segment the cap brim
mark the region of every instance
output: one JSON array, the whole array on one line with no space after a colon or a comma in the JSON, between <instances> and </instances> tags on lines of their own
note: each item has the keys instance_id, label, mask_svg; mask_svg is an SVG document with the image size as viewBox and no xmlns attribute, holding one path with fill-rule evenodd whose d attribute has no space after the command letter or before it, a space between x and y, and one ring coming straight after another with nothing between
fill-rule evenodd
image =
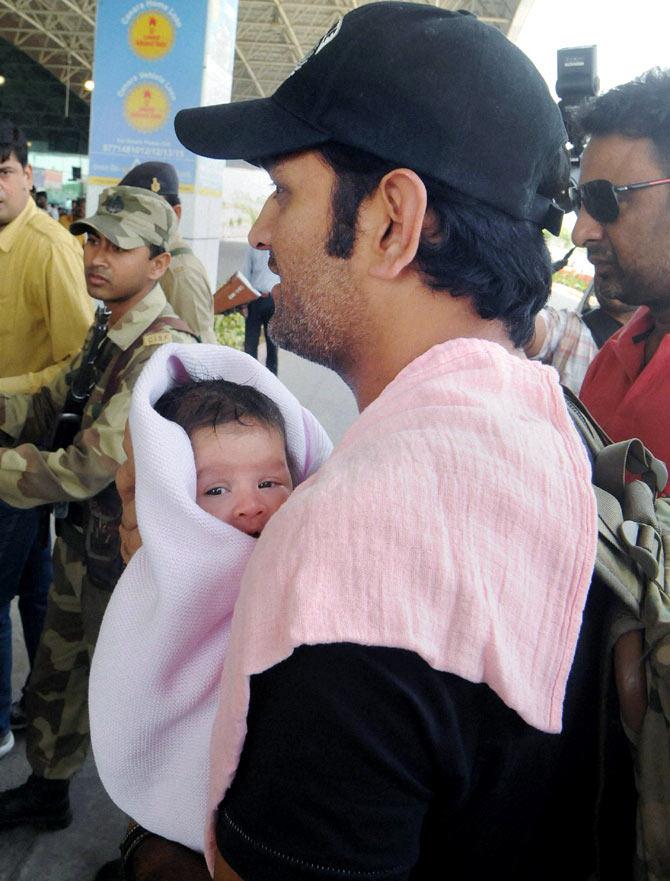
<instances>
[{"instance_id":1,"label":"cap brim","mask_svg":"<svg viewBox=\"0 0 670 881\"><path fill-rule=\"evenodd\" d=\"M108 216L96 216L73 222L69 228L70 232L75 235L90 232L96 233L105 237L113 244L126 250L147 245L146 241L139 236L134 234L126 229L121 229L119 222Z\"/></svg>"},{"instance_id":2,"label":"cap brim","mask_svg":"<svg viewBox=\"0 0 670 881\"><path fill-rule=\"evenodd\" d=\"M330 134L308 124L283 108L272 97L249 101L181 110L177 113L174 124L177 137L184 146L195 154L215 159L242 159L253 163L265 158L305 150L331 140Z\"/></svg>"}]
</instances>

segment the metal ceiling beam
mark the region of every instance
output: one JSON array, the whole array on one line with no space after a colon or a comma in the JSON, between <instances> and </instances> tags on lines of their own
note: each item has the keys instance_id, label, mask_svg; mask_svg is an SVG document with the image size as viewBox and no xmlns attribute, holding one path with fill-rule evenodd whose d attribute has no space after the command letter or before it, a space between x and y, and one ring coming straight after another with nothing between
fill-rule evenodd
<instances>
[{"instance_id":1,"label":"metal ceiling beam","mask_svg":"<svg viewBox=\"0 0 670 881\"><path fill-rule=\"evenodd\" d=\"M250 78L256 87L260 97L267 97L253 70L249 64L238 43L236 46L236 53L243 64Z\"/></svg>"},{"instance_id":2,"label":"metal ceiling beam","mask_svg":"<svg viewBox=\"0 0 670 881\"><path fill-rule=\"evenodd\" d=\"M15 3L10 2L10 0L0 0L0 6L17 15L30 24L38 33L43 34L51 41L70 54L82 64L82 66L90 65L90 59L86 58L77 51L71 48L58 36L51 30L45 29L38 19L21 8Z\"/></svg>"},{"instance_id":3,"label":"metal ceiling beam","mask_svg":"<svg viewBox=\"0 0 670 881\"><path fill-rule=\"evenodd\" d=\"M283 27L296 54L295 61L297 62L301 60L305 53L296 35L292 25L283 7L281 0L272 0L282 23Z\"/></svg>"},{"instance_id":4,"label":"metal ceiling beam","mask_svg":"<svg viewBox=\"0 0 670 881\"><path fill-rule=\"evenodd\" d=\"M338 15L364 5L371 0L239 0L238 21L233 84L233 100L269 95L327 30ZM81 90L85 79L91 75L97 0L0 0L0 35L41 63L57 78L64 82L69 59L69 81L75 90ZM535 0L429 0L444 9L465 8L478 14L482 20L508 32L519 8L527 9Z\"/></svg>"},{"instance_id":5,"label":"metal ceiling beam","mask_svg":"<svg viewBox=\"0 0 670 881\"><path fill-rule=\"evenodd\" d=\"M72 0L60 0L61 3L71 10L76 13L84 19L88 23L95 29L95 18L90 15L83 10L77 3Z\"/></svg>"}]
</instances>

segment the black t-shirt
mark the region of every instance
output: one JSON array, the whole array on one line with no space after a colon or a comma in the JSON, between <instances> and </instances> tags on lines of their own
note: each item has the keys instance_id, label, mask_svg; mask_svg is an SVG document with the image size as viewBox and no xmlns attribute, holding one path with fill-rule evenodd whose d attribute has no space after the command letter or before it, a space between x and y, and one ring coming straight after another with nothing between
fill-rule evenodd
<instances>
[{"instance_id":1,"label":"black t-shirt","mask_svg":"<svg viewBox=\"0 0 670 881\"><path fill-rule=\"evenodd\" d=\"M597 689L601 613L592 609L585 619L566 697L563 734L550 736L527 725L484 684L474 684L447 673L437 672L417 655L405 650L344 644L301 646L290 658L252 679L247 736L236 776L218 811L217 838L220 853L244 881L336 878L369 881L472 879L583 881L594 870L593 813L597 787Z\"/></svg>"}]
</instances>

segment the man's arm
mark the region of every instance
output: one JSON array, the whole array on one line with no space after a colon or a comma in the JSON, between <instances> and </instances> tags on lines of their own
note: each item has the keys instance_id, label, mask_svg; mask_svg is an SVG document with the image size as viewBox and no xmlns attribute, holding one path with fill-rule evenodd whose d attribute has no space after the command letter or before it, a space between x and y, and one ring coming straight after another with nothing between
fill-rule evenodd
<instances>
[{"instance_id":1,"label":"man's arm","mask_svg":"<svg viewBox=\"0 0 670 881\"><path fill-rule=\"evenodd\" d=\"M534 332L532 337L528 344L524 347L527 357L532 358L536 357L542 349L545 343L547 336L547 327L544 319L543 310L535 316Z\"/></svg>"},{"instance_id":2,"label":"man's arm","mask_svg":"<svg viewBox=\"0 0 670 881\"><path fill-rule=\"evenodd\" d=\"M133 854L124 877L130 876L130 881L211 881L211 877L203 856L181 845L152 834L140 844ZM233 875L227 877L232 881L237 877Z\"/></svg>"},{"instance_id":3,"label":"man's arm","mask_svg":"<svg viewBox=\"0 0 670 881\"><path fill-rule=\"evenodd\" d=\"M436 774L446 773L453 783L441 796L444 810L453 810L463 801L471 774L471 749L464 746L457 689L474 687L435 671L413 652L347 643L298 647L288 659L251 678L246 740L232 784L219 805L216 834L219 856L215 879L225 881L290 878L294 881L316 881L336 877L365 877L407 881L418 860L424 819L436 793ZM467 714L467 725L473 725L476 714Z\"/></svg>"},{"instance_id":4,"label":"man's arm","mask_svg":"<svg viewBox=\"0 0 670 881\"><path fill-rule=\"evenodd\" d=\"M33 394L5 394L0 392L0 431L16 440L20 438L36 443L42 443L52 429L55 420L65 401L68 387L66 378L70 368L64 367L49 383Z\"/></svg>"},{"instance_id":5,"label":"man's arm","mask_svg":"<svg viewBox=\"0 0 670 881\"><path fill-rule=\"evenodd\" d=\"M150 346L139 348L118 378L118 391L104 404L90 426L78 433L69 447L52 452L45 452L32 443L23 443L11 449L0 449L0 498L15 507L26 508L62 501L79 501L93 497L113 481L119 466L125 459L123 448L123 438L129 410L132 389L144 366L157 347Z\"/></svg>"},{"instance_id":6,"label":"man's arm","mask_svg":"<svg viewBox=\"0 0 670 881\"><path fill-rule=\"evenodd\" d=\"M218 851L217 850L214 875L214 881L242 881L241 877L230 867Z\"/></svg>"},{"instance_id":7,"label":"man's arm","mask_svg":"<svg viewBox=\"0 0 670 881\"><path fill-rule=\"evenodd\" d=\"M0 379L0 394L13 395L30 395L49 384L63 371L66 371L74 355L68 354L63 360L37 372L29 372L20 376L8 377Z\"/></svg>"}]
</instances>

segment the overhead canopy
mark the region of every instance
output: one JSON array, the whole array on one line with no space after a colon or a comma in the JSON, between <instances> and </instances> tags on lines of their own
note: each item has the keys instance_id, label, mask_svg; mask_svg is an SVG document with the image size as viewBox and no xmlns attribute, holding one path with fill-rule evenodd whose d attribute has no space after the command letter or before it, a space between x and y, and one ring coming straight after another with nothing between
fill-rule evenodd
<instances>
[{"instance_id":1,"label":"overhead canopy","mask_svg":"<svg viewBox=\"0 0 670 881\"><path fill-rule=\"evenodd\" d=\"M357 6L375 0L240 0L232 97L236 101L269 95L339 16ZM88 94L82 86L92 73L96 0L0 0L0 36L27 54L78 95L88 100ZM529 5L532 0L434 0L435 5L450 9L468 9L507 34L520 7Z\"/></svg>"}]
</instances>

